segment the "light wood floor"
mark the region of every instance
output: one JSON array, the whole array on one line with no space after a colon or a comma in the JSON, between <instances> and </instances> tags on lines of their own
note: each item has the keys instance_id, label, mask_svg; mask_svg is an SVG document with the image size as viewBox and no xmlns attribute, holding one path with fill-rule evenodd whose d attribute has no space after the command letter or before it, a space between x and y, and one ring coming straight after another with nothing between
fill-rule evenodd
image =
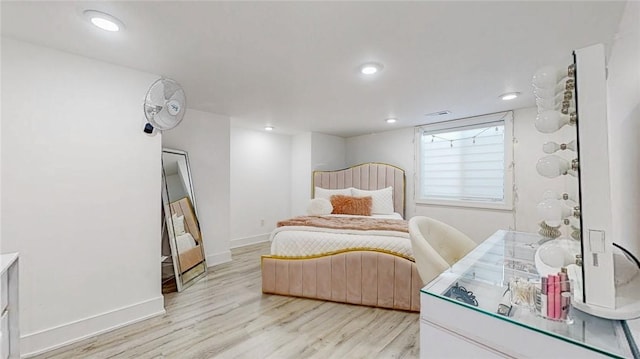
<instances>
[{"instance_id":1,"label":"light wood floor","mask_svg":"<svg viewBox=\"0 0 640 359\"><path fill-rule=\"evenodd\" d=\"M37 358L324 358L417 358L419 353L419 329L418 314L313 300L261 294L260 255L268 253L269 245L265 243L232 250L233 262L211 268L207 276L181 293L172 293L165 296L166 314L47 353Z\"/></svg>"}]
</instances>

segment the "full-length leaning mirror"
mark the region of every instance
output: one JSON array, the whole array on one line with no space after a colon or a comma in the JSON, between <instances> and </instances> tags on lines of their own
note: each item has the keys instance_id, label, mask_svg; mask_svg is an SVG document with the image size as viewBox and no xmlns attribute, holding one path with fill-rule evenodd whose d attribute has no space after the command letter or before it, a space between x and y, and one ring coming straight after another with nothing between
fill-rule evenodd
<instances>
[{"instance_id":1,"label":"full-length leaning mirror","mask_svg":"<svg viewBox=\"0 0 640 359\"><path fill-rule=\"evenodd\" d=\"M163 203L162 247L163 269L163 291L168 292L174 290L181 291L206 273L206 265L204 254L202 238L199 224L188 156L185 151L164 148L162 153L163 181L162 195Z\"/></svg>"}]
</instances>

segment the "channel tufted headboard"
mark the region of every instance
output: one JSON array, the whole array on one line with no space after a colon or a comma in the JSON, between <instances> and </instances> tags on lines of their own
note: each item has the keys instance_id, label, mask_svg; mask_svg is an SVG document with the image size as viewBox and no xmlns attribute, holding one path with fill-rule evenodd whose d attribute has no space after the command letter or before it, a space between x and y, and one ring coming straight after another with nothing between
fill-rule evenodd
<instances>
[{"instance_id":1,"label":"channel tufted headboard","mask_svg":"<svg viewBox=\"0 0 640 359\"><path fill-rule=\"evenodd\" d=\"M344 169L329 171L313 171L312 198L314 195L315 187L330 189L340 189L352 187L364 190L376 190L388 187L393 187L393 194L394 210L404 217L405 213L405 172L400 168L392 165L381 163L364 163Z\"/></svg>"}]
</instances>

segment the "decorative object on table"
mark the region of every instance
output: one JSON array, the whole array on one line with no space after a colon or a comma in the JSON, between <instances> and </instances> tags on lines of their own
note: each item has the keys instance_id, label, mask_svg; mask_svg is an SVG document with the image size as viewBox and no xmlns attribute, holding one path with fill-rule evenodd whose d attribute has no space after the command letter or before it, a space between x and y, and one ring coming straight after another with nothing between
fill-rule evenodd
<instances>
[{"instance_id":1,"label":"decorative object on table","mask_svg":"<svg viewBox=\"0 0 640 359\"><path fill-rule=\"evenodd\" d=\"M474 306L478 306L478 302L475 296L472 291L468 291L466 288L461 286L456 282L454 286L450 287L444 294L446 296L457 300Z\"/></svg>"},{"instance_id":2,"label":"decorative object on table","mask_svg":"<svg viewBox=\"0 0 640 359\"><path fill-rule=\"evenodd\" d=\"M563 267L559 273L543 276L539 282L533 283L531 293L533 297L531 299L534 304L530 307L536 314L546 319L563 322L567 324L573 324L573 319L570 312L572 297L573 286L567 274L567 269Z\"/></svg>"},{"instance_id":3,"label":"decorative object on table","mask_svg":"<svg viewBox=\"0 0 640 359\"><path fill-rule=\"evenodd\" d=\"M540 229L538 230L538 234L546 238L550 238L554 239L560 237L561 233L559 229L561 225L555 226L551 226L544 221L540 221L539 224Z\"/></svg>"},{"instance_id":4,"label":"decorative object on table","mask_svg":"<svg viewBox=\"0 0 640 359\"><path fill-rule=\"evenodd\" d=\"M535 283L531 282L526 279L518 277L513 277L509 282L508 288L510 295L510 304L528 308L532 308L535 304L535 300L534 296L535 292Z\"/></svg>"}]
</instances>

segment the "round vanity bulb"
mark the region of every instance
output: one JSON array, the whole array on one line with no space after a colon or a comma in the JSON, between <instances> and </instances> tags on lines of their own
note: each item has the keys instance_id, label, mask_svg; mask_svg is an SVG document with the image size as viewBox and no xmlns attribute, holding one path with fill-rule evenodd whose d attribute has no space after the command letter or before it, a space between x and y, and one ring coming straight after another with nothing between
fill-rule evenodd
<instances>
[{"instance_id":1,"label":"round vanity bulb","mask_svg":"<svg viewBox=\"0 0 640 359\"><path fill-rule=\"evenodd\" d=\"M561 80L565 77L567 77L567 70L559 70L553 66L544 66L536 71L532 79L532 83L534 87L541 88L553 88Z\"/></svg>"},{"instance_id":2,"label":"round vanity bulb","mask_svg":"<svg viewBox=\"0 0 640 359\"><path fill-rule=\"evenodd\" d=\"M571 78L572 80L575 76L575 66L571 65L565 69L558 69L553 66L545 66L537 70L532 79L532 83L535 88L553 88L562 80L566 78Z\"/></svg>"},{"instance_id":3,"label":"round vanity bulb","mask_svg":"<svg viewBox=\"0 0 640 359\"><path fill-rule=\"evenodd\" d=\"M538 109L538 113L547 110L558 110L561 108L562 102L558 103L555 99L537 98L536 99L536 105Z\"/></svg>"},{"instance_id":4,"label":"round vanity bulb","mask_svg":"<svg viewBox=\"0 0 640 359\"><path fill-rule=\"evenodd\" d=\"M561 86L557 86L556 88L540 88L534 87L533 91L534 95L537 99L540 98L545 99L550 98L554 98L557 94L563 90Z\"/></svg>"},{"instance_id":5,"label":"round vanity bulb","mask_svg":"<svg viewBox=\"0 0 640 359\"><path fill-rule=\"evenodd\" d=\"M546 190L543 194L542 196L543 200L550 199L558 199L559 197L557 193L555 191L551 190Z\"/></svg>"},{"instance_id":6,"label":"round vanity bulb","mask_svg":"<svg viewBox=\"0 0 640 359\"><path fill-rule=\"evenodd\" d=\"M543 147L543 151L548 154L552 154L560 150L569 150L576 151L576 145L575 140L572 141L566 144L559 144L555 142L551 141L544 144Z\"/></svg>"},{"instance_id":7,"label":"round vanity bulb","mask_svg":"<svg viewBox=\"0 0 640 359\"><path fill-rule=\"evenodd\" d=\"M575 112L575 101L571 99L565 102L564 97L550 99L536 98L536 104L539 113L544 111L551 110L561 110L566 103L566 108L568 108L570 112Z\"/></svg>"},{"instance_id":8,"label":"round vanity bulb","mask_svg":"<svg viewBox=\"0 0 640 359\"><path fill-rule=\"evenodd\" d=\"M539 88L534 86L533 91L536 98L551 99L557 96L562 94L567 91L573 91L574 87L575 87L575 83L573 79L564 79L559 82L554 86L546 88Z\"/></svg>"},{"instance_id":9,"label":"round vanity bulb","mask_svg":"<svg viewBox=\"0 0 640 359\"><path fill-rule=\"evenodd\" d=\"M566 174L570 167L570 165L568 161L556 155L549 155L551 156L546 156L538 160L536 167L538 173L543 176L549 178L554 178Z\"/></svg>"},{"instance_id":10,"label":"round vanity bulb","mask_svg":"<svg viewBox=\"0 0 640 359\"><path fill-rule=\"evenodd\" d=\"M560 200L552 198L544 200L537 205L537 209L540 219L544 220L548 225L553 227L557 226L561 224L563 219L571 216L573 213L572 209L564 205Z\"/></svg>"},{"instance_id":11,"label":"round vanity bulb","mask_svg":"<svg viewBox=\"0 0 640 359\"><path fill-rule=\"evenodd\" d=\"M536 118L534 123L537 130L542 133L552 133L558 130L565 125L569 124L571 119L570 115L565 115L557 111L551 110L547 110L539 113Z\"/></svg>"},{"instance_id":12,"label":"round vanity bulb","mask_svg":"<svg viewBox=\"0 0 640 359\"><path fill-rule=\"evenodd\" d=\"M543 151L548 154L551 154L559 150L560 149L560 145L554 142L548 142L543 145Z\"/></svg>"},{"instance_id":13,"label":"round vanity bulb","mask_svg":"<svg viewBox=\"0 0 640 359\"><path fill-rule=\"evenodd\" d=\"M571 201L568 203L572 203L575 202L573 198L568 193L564 193L560 194L552 190L548 190L543 193L542 198L543 200L550 199L555 199L565 201Z\"/></svg>"}]
</instances>

